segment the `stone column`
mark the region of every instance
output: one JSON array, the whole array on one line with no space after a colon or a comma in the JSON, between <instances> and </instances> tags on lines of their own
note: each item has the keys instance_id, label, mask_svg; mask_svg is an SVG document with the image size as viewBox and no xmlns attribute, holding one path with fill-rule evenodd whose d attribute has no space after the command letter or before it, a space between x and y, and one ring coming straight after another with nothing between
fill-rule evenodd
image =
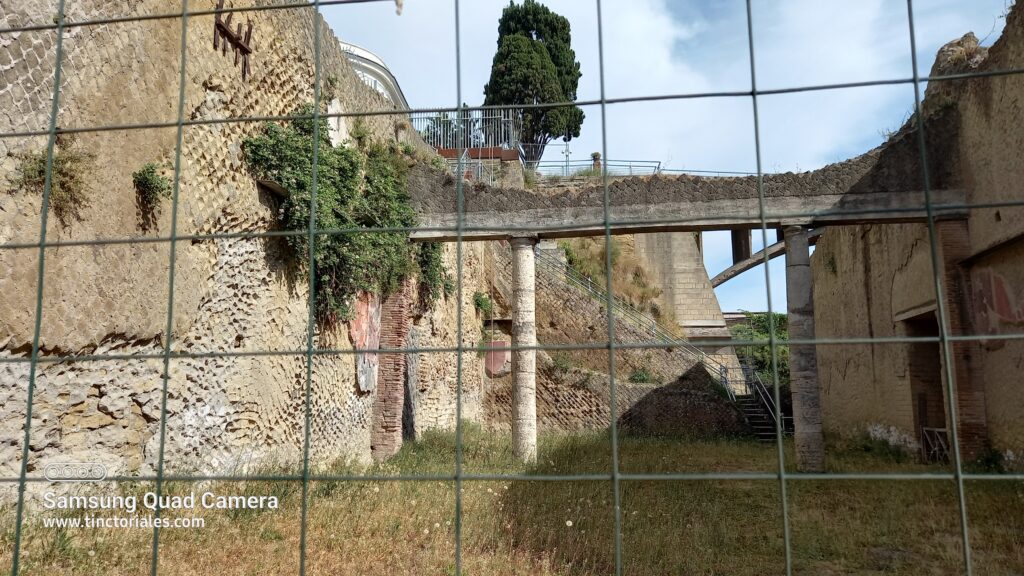
<instances>
[{"instance_id":1,"label":"stone column","mask_svg":"<svg viewBox=\"0 0 1024 576\"><path fill-rule=\"evenodd\" d=\"M805 472L824 472L825 459L820 396L817 374L816 350L814 345L790 345L790 380L793 404L796 457L798 470ZM788 329L790 339L810 340L815 337L814 321L813 282L809 259L809 248L806 232L801 226L788 226L783 229L786 253L786 274Z\"/></svg>"},{"instance_id":2,"label":"stone column","mask_svg":"<svg viewBox=\"0 0 1024 576\"><path fill-rule=\"evenodd\" d=\"M537 241L534 237L518 237L511 240L513 255L513 279L512 366L513 382L512 405L512 423L513 449L515 456L525 462L535 462L537 453L536 368L536 353L535 349L521 350L517 348L536 346L535 304L535 260L534 247Z\"/></svg>"}]
</instances>

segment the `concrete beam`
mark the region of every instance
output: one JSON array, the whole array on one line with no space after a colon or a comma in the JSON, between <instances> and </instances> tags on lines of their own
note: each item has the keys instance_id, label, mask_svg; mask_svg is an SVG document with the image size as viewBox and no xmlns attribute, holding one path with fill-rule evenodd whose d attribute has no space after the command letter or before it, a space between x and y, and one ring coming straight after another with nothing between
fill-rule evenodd
<instances>
[{"instance_id":1,"label":"concrete beam","mask_svg":"<svg viewBox=\"0 0 1024 576\"><path fill-rule=\"evenodd\" d=\"M771 227L799 224L809 226L927 221L923 191L831 194L771 197L767 199L766 224ZM758 197L693 201L680 201L610 206L611 234L626 234L677 231L702 231L762 227ZM605 216L603 206L578 206L501 210L467 211L462 216L464 240L510 239L516 236L533 235L540 239L605 235ZM458 216L455 212L437 213L420 211L419 229L412 232L411 239L415 241L455 241ZM939 219L964 219L967 214L963 191L952 189L932 191L932 209Z\"/></svg>"},{"instance_id":2,"label":"concrete beam","mask_svg":"<svg viewBox=\"0 0 1024 576\"><path fill-rule=\"evenodd\" d=\"M752 234L750 229L731 229L730 234L733 264L738 263L750 258L752 249Z\"/></svg>"},{"instance_id":3,"label":"concrete beam","mask_svg":"<svg viewBox=\"0 0 1024 576\"><path fill-rule=\"evenodd\" d=\"M535 256L534 249L537 239L532 237L516 237L511 240L513 272L512 373L513 377L512 420L513 451L515 456L526 463L536 462L537 450L536 367L535 284Z\"/></svg>"},{"instance_id":4,"label":"concrete beam","mask_svg":"<svg viewBox=\"0 0 1024 576\"><path fill-rule=\"evenodd\" d=\"M805 472L825 472L825 452L822 425L821 405L817 374L816 350L813 344L790 345L790 380L793 403L796 457L798 470ZM784 228L785 239L788 330L790 339L810 340L814 338L814 316L813 281L809 259L809 247L805 230L797 225Z\"/></svg>"},{"instance_id":5,"label":"concrete beam","mask_svg":"<svg viewBox=\"0 0 1024 576\"><path fill-rule=\"evenodd\" d=\"M785 253L785 244L783 240L770 245L766 250L761 250L742 261L734 264L711 279L712 287L715 288L743 273L759 265L763 264L766 252L769 260L773 259ZM824 231L821 227L807 232L808 245L814 245Z\"/></svg>"}]
</instances>

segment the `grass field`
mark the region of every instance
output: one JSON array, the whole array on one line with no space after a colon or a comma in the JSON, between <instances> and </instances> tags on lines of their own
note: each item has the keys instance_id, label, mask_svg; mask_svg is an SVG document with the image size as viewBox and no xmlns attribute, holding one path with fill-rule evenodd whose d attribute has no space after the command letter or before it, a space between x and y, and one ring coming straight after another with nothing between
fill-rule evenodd
<instances>
[{"instance_id":1,"label":"grass field","mask_svg":"<svg viewBox=\"0 0 1024 576\"><path fill-rule=\"evenodd\" d=\"M798 574L958 574L963 572L955 485L949 480L796 480L788 483L793 563ZM623 573L633 575L700 574L783 574L784 544L778 480L622 481ZM562 481L467 481L463 483L462 559L464 575L601 575L614 573L613 489L610 480ZM312 482L308 523L307 573L329 575L454 574L455 487L452 481L394 481ZM160 574L233 575L296 574L299 561L301 487L298 483L251 482L198 488L224 494L277 495L284 504L276 512L205 512L206 528L161 531ZM37 511L26 520L22 565L26 574L148 574L152 531L143 529L58 529L41 527ZM975 574L1024 574L1024 482L986 480L967 484ZM777 449L750 441L622 438L620 468L629 472L770 471L776 468ZM604 473L611 461L607 435L542 436L539 464L528 470L513 461L507 436L465 426L464 470L469 473ZM454 466L454 434L433 433L416 443L408 443L397 457L367 472L386 475L450 474ZM942 468L918 465L867 442L833 446L829 454L830 471L938 471ZM0 526L0 571L9 567L14 536L12 510L4 510ZM172 484L170 491L185 494L196 487ZM342 465L335 472L351 472Z\"/></svg>"}]
</instances>

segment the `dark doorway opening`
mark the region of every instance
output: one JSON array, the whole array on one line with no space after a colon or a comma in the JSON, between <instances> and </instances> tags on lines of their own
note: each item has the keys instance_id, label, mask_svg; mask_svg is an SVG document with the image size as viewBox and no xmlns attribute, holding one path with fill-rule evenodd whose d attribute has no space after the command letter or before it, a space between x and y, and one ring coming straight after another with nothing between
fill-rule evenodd
<instances>
[{"instance_id":1,"label":"dark doorway opening","mask_svg":"<svg viewBox=\"0 0 1024 576\"><path fill-rule=\"evenodd\" d=\"M941 345L938 341L909 343L909 370L914 416L914 423L921 449L922 459L926 461L943 461L948 458L948 436L946 428L946 405L944 395ZM909 319L904 322L908 336L937 338L939 334L939 326L934 312L929 312Z\"/></svg>"}]
</instances>

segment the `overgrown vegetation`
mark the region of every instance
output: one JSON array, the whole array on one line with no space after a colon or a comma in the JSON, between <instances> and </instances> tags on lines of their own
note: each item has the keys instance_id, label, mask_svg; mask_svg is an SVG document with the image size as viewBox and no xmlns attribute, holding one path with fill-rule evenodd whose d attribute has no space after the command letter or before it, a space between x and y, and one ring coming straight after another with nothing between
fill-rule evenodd
<instances>
[{"instance_id":1,"label":"overgrown vegetation","mask_svg":"<svg viewBox=\"0 0 1024 576\"><path fill-rule=\"evenodd\" d=\"M420 285L421 299L427 302L434 302L443 294L450 297L455 292L455 283L444 267L442 254L443 250L443 243L419 243L417 249L416 257L420 275Z\"/></svg>"},{"instance_id":2,"label":"overgrown vegetation","mask_svg":"<svg viewBox=\"0 0 1024 576\"><path fill-rule=\"evenodd\" d=\"M312 250L315 269L315 295L318 320L328 323L350 317L352 299L360 290L383 295L395 290L403 278L411 274L418 274L425 294L434 300L444 292L449 281L442 265L440 246L416 246L408 242L408 232L380 232L367 229L413 227L417 221L407 193L406 160L398 146L371 142L366 127L358 120L351 132L359 147L331 145L326 121L299 118L284 126L268 122L260 135L246 139L242 146L250 170L257 179L273 180L290 193L280 211L281 226L287 230L308 231L312 217L316 230L343 231L316 235ZM288 236L288 242L299 262L308 263L308 234ZM310 213L314 176L313 167L314 143L317 148L316 191L315 214ZM297 114L310 114L313 107L306 105Z\"/></svg>"},{"instance_id":3,"label":"overgrown vegetation","mask_svg":"<svg viewBox=\"0 0 1024 576\"><path fill-rule=\"evenodd\" d=\"M155 163L148 163L139 170L133 173L132 178L136 192L143 203L149 206L154 207L158 205L161 199L171 198L172 185L171 181L160 173L160 166Z\"/></svg>"},{"instance_id":4,"label":"overgrown vegetation","mask_svg":"<svg viewBox=\"0 0 1024 576\"><path fill-rule=\"evenodd\" d=\"M737 355L755 370L764 382L770 386L773 381L772 359L769 338L771 333L770 324L774 327L775 340L788 340L787 315L782 313L764 313L744 312L747 319L745 323L734 326L730 329L733 339L760 343L740 346L736 347ZM779 382L780 386L788 386L790 377L789 368L789 349L787 345L777 343L776 348Z\"/></svg>"},{"instance_id":5,"label":"overgrown vegetation","mask_svg":"<svg viewBox=\"0 0 1024 576\"><path fill-rule=\"evenodd\" d=\"M82 220L82 210L89 205L89 189L84 176L90 169L95 157L93 153L80 147L73 134L58 134L55 140L49 198L49 208L62 224L66 226L73 220ZM18 160L17 174L13 183L15 189L43 196L45 190L48 156L47 149L36 151L22 152L15 155Z\"/></svg>"},{"instance_id":6,"label":"overgrown vegetation","mask_svg":"<svg viewBox=\"0 0 1024 576\"><path fill-rule=\"evenodd\" d=\"M480 291L474 293L473 299L475 307L477 311L483 314L485 318L489 318L493 315L494 309L494 305L489 295Z\"/></svg>"},{"instance_id":7,"label":"overgrown vegetation","mask_svg":"<svg viewBox=\"0 0 1024 576\"><path fill-rule=\"evenodd\" d=\"M631 239L626 237L612 237L610 245L606 245L605 238L579 238L562 241L558 244L565 252L569 267L579 274L590 279L596 287L602 290L607 290L607 260L610 255L612 266L612 289L615 296L642 312L652 315L664 329L679 336L683 336L673 316L658 306L655 300L661 292L637 256Z\"/></svg>"},{"instance_id":8,"label":"overgrown vegetation","mask_svg":"<svg viewBox=\"0 0 1024 576\"><path fill-rule=\"evenodd\" d=\"M788 497L792 558L796 574L898 574L902 576L963 573L956 485L947 481L832 480L790 481ZM637 576L676 574L722 574L753 576L784 573L785 551L778 480L629 481L621 483L622 572ZM611 481L541 482L524 480L464 481L462 485L462 563L464 575L594 576L615 573L615 503ZM455 493L451 481L311 481L306 523L308 573L413 575L454 573ZM244 513L209 510L165 510L166 517L199 515L207 522L204 529L165 529L160 536L160 574L216 573L221 576L292 573L298 562L303 500L300 482L256 480L198 487L184 481L164 485L169 494L209 491L227 495L275 495L281 498L279 509ZM26 576L50 574L128 576L149 570L151 530L59 530L41 527L41 510L30 509L22 541L22 567ZM607 432L540 435L538 465L525 467L514 459L508 432L498 433L463 423L463 467L473 474L608 474L612 452ZM620 470L631 473L777 471L776 447L743 440L636 437L619 437ZM1024 573L1024 484L1008 480L966 483L974 570L980 574ZM429 431L388 461L361 470L340 462L321 471L332 475L417 476L450 474L455 450L454 432ZM869 452L830 448L830 472L949 472L944 466L893 462ZM10 565L13 542L13 506L0 511L0 565ZM301 475L301 470L274 467L254 473ZM790 441L783 446L787 469L792 470L793 449Z\"/></svg>"},{"instance_id":9,"label":"overgrown vegetation","mask_svg":"<svg viewBox=\"0 0 1024 576\"><path fill-rule=\"evenodd\" d=\"M569 372L573 366L572 358L569 354L563 351L557 351L552 356L553 365L558 372L563 374Z\"/></svg>"}]
</instances>

